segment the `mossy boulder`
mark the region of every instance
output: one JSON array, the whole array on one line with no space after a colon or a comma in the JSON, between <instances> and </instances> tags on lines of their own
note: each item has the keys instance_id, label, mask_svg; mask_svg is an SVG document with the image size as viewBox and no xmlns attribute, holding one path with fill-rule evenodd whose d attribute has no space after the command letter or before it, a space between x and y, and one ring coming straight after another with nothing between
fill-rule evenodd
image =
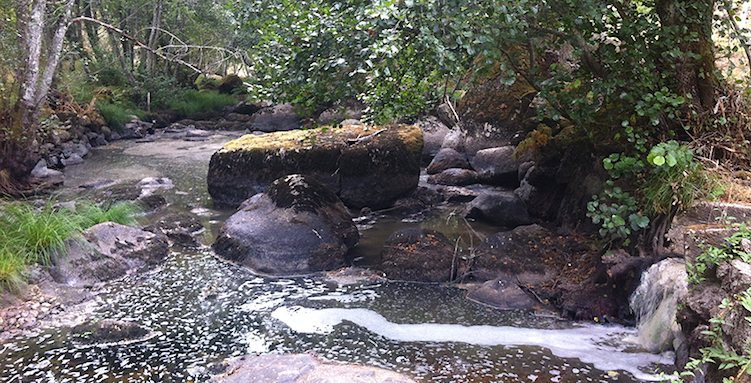
<instances>
[{"instance_id":1,"label":"mossy boulder","mask_svg":"<svg viewBox=\"0 0 751 383\"><path fill-rule=\"evenodd\" d=\"M368 207L378 209L391 206L396 199L414 190L418 185L423 138L421 129L414 126L398 125L386 127L359 125L349 125L338 128L324 127L315 129L280 132L263 135L247 135L228 143L211 157L208 175L208 189L216 204L224 206L236 206L253 195L266 191L271 182L288 174L302 174L314 177L333 191L348 206L354 208Z\"/></svg>"},{"instance_id":2,"label":"mossy boulder","mask_svg":"<svg viewBox=\"0 0 751 383\"><path fill-rule=\"evenodd\" d=\"M300 175L289 175L273 182L266 193L257 194L243 204L240 210L228 219L222 227L213 248L218 255L263 274L280 275L296 275L329 270L343 266L347 252L358 243L359 235L358 231L345 207L336 195L325 186L311 178Z\"/></svg>"}]
</instances>

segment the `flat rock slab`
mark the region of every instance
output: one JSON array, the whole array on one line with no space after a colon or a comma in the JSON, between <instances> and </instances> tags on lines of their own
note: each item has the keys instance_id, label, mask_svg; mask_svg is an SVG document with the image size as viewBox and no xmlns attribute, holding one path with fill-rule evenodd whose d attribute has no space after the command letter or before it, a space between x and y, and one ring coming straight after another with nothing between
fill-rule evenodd
<instances>
[{"instance_id":1,"label":"flat rock slab","mask_svg":"<svg viewBox=\"0 0 751 383\"><path fill-rule=\"evenodd\" d=\"M226 371L220 375L215 376L211 381L217 383L360 383L413 383L413 380L399 374L378 368L355 365L325 363L310 355L304 354L295 354L291 355L273 355L247 356L229 361Z\"/></svg>"},{"instance_id":2,"label":"flat rock slab","mask_svg":"<svg viewBox=\"0 0 751 383\"><path fill-rule=\"evenodd\" d=\"M207 179L209 192L216 204L234 207L256 194L264 192L274 180L290 174L301 174L314 177L336 193L348 207L357 208L368 207L375 209L390 207L396 199L414 190L418 186L423 139L422 131L416 126L399 125L386 127L359 125L348 125L340 128L324 127L315 129L280 132L263 135L247 135L228 143L211 157Z\"/></svg>"}]
</instances>

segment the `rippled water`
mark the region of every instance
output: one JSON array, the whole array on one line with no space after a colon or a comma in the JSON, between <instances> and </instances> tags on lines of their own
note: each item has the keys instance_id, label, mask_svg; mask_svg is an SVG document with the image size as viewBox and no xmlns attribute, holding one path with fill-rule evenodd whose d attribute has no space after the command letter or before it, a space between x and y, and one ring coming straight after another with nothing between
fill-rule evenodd
<instances>
[{"instance_id":1,"label":"rippled water","mask_svg":"<svg viewBox=\"0 0 751 383\"><path fill-rule=\"evenodd\" d=\"M91 314L92 319L117 319L134 321L155 332L155 336L143 342L104 346L79 346L73 342L69 328L50 329L35 337L16 339L2 346L0 353L0 381L9 382L168 382L200 381L206 378L207 366L228 356L250 353L288 353L313 352L327 359L378 366L410 374L424 381L454 382L577 381L634 381L630 373L602 371L575 358L560 358L561 337L575 347L593 353L602 352L602 358L614 358L615 365L634 367L654 357L648 354L623 354L607 342L611 336L603 336L599 346L569 332L594 332L585 328L571 330L573 324L520 312L500 312L466 301L461 290L424 284L376 283L341 287L321 279L267 279L255 276L238 267L218 260L207 250L174 252L162 269L118 281L100 295L103 304ZM363 309L381 316L391 324L454 324L493 327L479 328L474 336L449 334L462 326L410 331L418 338L407 339L345 316L324 331L306 331L289 320L280 320L279 313L297 307L317 310L340 309ZM521 327L533 346L518 345L519 337L504 346L501 326ZM614 343L630 329L601 327L597 332L611 334ZM307 316L302 322L315 323L315 316ZM478 340L492 338L492 343Z\"/></svg>"},{"instance_id":2,"label":"rippled water","mask_svg":"<svg viewBox=\"0 0 751 383\"><path fill-rule=\"evenodd\" d=\"M463 290L435 285L375 282L341 287L322 278L273 279L255 276L242 268L216 259L208 248L196 250L175 248L162 268L116 281L98 294L99 303L89 315L89 320L116 319L136 322L152 331L152 336L143 341L124 344L83 346L75 343L69 327L59 326L46 329L36 335L12 339L0 346L0 382L182 382L205 381L212 365L227 357L252 353L290 353L311 352L330 360L376 366L408 374L426 382L629 382L651 377L656 361L669 362L669 358L633 351L621 340L635 331L620 327L586 326L521 312L502 312L465 300ZM212 220L219 220L228 213L212 210L203 185L209 154L219 140L207 143L202 150L190 149L161 153L158 144L117 144L94 154L97 160L69 170L70 187L103 177L139 179L145 176L171 176L176 186L167 199L181 210L204 209ZM421 225L454 231L446 235L461 235L461 226L444 218L431 217L426 223L386 219L364 228L361 257L375 252L389 232L406 225Z\"/></svg>"}]
</instances>

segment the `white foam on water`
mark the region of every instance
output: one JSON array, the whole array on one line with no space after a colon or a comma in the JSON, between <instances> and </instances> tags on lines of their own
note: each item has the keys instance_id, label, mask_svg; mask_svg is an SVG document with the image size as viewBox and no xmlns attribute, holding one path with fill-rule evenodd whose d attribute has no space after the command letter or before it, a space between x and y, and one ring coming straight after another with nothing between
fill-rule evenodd
<instances>
[{"instance_id":1,"label":"white foam on water","mask_svg":"<svg viewBox=\"0 0 751 383\"><path fill-rule=\"evenodd\" d=\"M626 336L635 334L635 330L619 326L585 325L568 329L538 329L503 326L468 326L453 324L400 324L391 322L376 312L368 309L313 309L296 306L294 307L281 307L272 312L272 317L279 320L296 332L312 334L328 334L334 331L334 327L344 321L349 321L385 338L403 342L454 342L485 346L535 346L548 349L555 355L562 358L576 358L603 371L620 370L628 372L638 379L655 381L660 380L658 376L647 373L640 370L654 364L672 364L674 360L667 354L655 354L643 352L626 352L623 340Z\"/></svg>"}]
</instances>

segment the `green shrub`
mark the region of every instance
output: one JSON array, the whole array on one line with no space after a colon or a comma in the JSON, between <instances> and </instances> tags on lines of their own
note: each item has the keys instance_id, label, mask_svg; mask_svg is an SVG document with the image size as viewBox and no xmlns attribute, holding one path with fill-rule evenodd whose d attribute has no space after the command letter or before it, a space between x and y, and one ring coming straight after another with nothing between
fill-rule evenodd
<instances>
[{"instance_id":1,"label":"green shrub","mask_svg":"<svg viewBox=\"0 0 751 383\"><path fill-rule=\"evenodd\" d=\"M124 125L132 120L134 116L141 118L145 115L141 110L121 104L106 102L98 102L97 107L102 116L110 127L118 131L122 129Z\"/></svg>"},{"instance_id":2,"label":"green shrub","mask_svg":"<svg viewBox=\"0 0 751 383\"><path fill-rule=\"evenodd\" d=\"M237 99L230 95L222 94L212 91L199 91L191 90L185 92L177 99L170 103L170 108L180 116L186 118L194 117L207 112L214 112L219 111L226 107L237 103Z\"/></svg>"}]
</instances>

